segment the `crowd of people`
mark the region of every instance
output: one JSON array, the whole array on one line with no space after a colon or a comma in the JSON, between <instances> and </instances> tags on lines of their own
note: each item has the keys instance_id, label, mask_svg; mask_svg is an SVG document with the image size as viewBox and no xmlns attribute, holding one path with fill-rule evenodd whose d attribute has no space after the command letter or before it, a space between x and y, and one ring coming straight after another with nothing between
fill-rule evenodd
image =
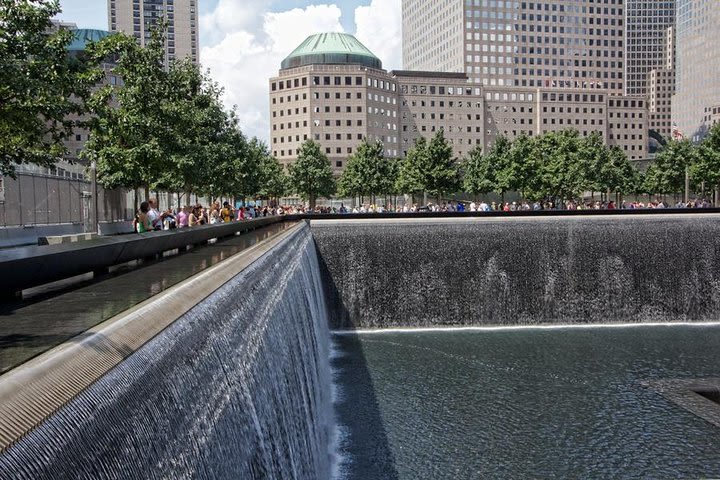
<instances>
[{"instance_id":1,"label":"crowd of people","mask_svg":"<svg viewBox=\"0 0 720 480\"><path fill-rule=\"evenodd\" d=\"M133 221L134 230L139 233L162 230L170 230L237 221L249 220L254 218L304 212L294 208L280 206L276 207L267 206L259 207L251 205L236 208L228 202L214 202L208 208L200 204L178 208L169 208L163 211L158 210L157 199L152 198L141 203Z\"/></svg>"},{"instance_id":2,"label":"crowd of people","mask_svg":"<svg viewBox=\"0 0 720 480\"><path fill-rule=\"evenodd\" d=\"M134 230L139 233L160 230L169 230L192 227L202 225L248 220L260 217L313 213L318 214L410 213L425 212L498 212L560 210L578 210L653 209L674 208L678 209L691 208L712 208L712 203L705 199L695 199L688 202L668 203L664 201L623 201L619 206L613 201L594 201L587 202L569 201L557 204L549 201L543 202L499 202L473 201L469 202L453 201L424 205L407 203L395 205L364 204L348 208L343 203L339 206L318 206L311 210L301 205L253 206L236 207L227 202L215 202L208 207L198 204L177 209L169 208L163 211L158 210L157 199L152 198L147 201L142 202L133 222Z\"/></svg>"}]
</instances>

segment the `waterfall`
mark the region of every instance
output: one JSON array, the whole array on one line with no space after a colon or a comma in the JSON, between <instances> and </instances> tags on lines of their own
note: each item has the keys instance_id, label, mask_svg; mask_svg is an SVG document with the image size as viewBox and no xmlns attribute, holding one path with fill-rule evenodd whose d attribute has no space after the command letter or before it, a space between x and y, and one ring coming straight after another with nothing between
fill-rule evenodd
<instances>
[{"instance_id":1,"label":"waterfall","mask_svg":"<svg viewBox=\"0 0 720 480\"><path fill-rule=\"evenodd\" d=\"M76 479L181 478L220 479L224 478L315 479L329 478L333 456L329 450L333 418L330 394L329 346L328 322L314 244L308 226L303 227L203 301L14 445L0 455L0 479L72 478Z\"/></svg>"},{"instance_id":2,"label":"waterfall","mask_svg":"<svg viewBox=\"0 0 720 480\"><path fill-rule=\"evenodd\" d=\"M720 300L720 226L716 216L654 216L468 219L364 220L313 220L311 228L318 249L332 326L337 329L477 325L589 324L685 321L717 321Z\"/></svg>"}]
</instances>

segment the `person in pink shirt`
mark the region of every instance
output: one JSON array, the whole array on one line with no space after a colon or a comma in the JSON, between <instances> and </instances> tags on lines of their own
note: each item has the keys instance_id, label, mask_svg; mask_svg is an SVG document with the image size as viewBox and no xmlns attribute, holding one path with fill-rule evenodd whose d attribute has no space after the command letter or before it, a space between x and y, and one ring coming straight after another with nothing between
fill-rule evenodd
<instances>
[{"instance_id":1,"label":"person in pink shirt","mask_svg":"<svg viewBox=\"0 0 720 480\"><path fill-rule=\"evenodd\" d=\"M177 217L177 224L178 228L184 228L188 226L188 218L187 207L182 207L180 211L178 212Z\"/></svg>"}]
</instances>

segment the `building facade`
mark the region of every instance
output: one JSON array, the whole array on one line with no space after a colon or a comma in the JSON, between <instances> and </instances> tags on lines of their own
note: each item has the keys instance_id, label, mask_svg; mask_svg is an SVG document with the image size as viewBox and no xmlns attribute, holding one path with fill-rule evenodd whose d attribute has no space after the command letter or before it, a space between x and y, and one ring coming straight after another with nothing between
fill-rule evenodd
<instances>
[{"instance_id":1,"label":"building facade","mask_svg":"<svg viewBox=\"0 0 720 480\"><path fill-rule=\"evenodd\" d=\"M652 69L648 74L647 89L647 94L650 119L649 128L666 139L672 138L672 97L675 93L676 72L675 67L675 50L674 27L666 29L665 52L665 61L661 67ZM658 147L651 142L651 149Z\"/></svg>"},{"instance_id":2,"label":"building facade","mask_svg":"<svg viewBox=\"0 0 720 480\"><path fill-rule=\"evenodd\" d=\"M716 0L677 0L676 37L676 92L672 100L672 122L683 136L694 141L699 141L705 136L712 121L712 108L720 103L720 51L717 47L720 42L720 10Z\"/></svg>"},{"instance_id":3,"label":"building facade","mask_svg":"<svg viewBox=\"0 0 720 480\"><path fill-rule=\"evenodd\" d=\"M198 0L108 0L108 8L109 30L113 32L123 32L129 35L135 36L142 46L149 41L152 27L158 23L162 17L167 23L166 60L189 58L195 63L199 62Z\"/></svg>"},{"instance_id":4,"label":"building facade","mask_svg":"<svg viewBox=\"0 0 720 480\"><path fill-rule=\"evenodd\" d=\"M672 31L675 21L675 0L624 0L625 18L625 94L630 95L643 96L648 95L648 77L653 70L665 69L668 59L667 51L668 45L668 38L673 39ZM668 37L669 28L671 33Z\"/></svg>"},{"instance_id":5,"label":"building facade","mask_svg":"<svg viewBox=\"0 0 720 480\"><path fill-rule=\"evenodd\" d=\"M535 87L485 86L470 82L469 76L463 72L385 71L379 59L352 36L343 34L318 34L310 37L285 59L277 76L269 79L271 129L270 146L272 154L286 165L297 159L298 150L305 140L311 139L320 143L338 174L363 138L382 142L388 157L403 157L419 137L432 137L440 128L460 159L477 145L487 149L500 134L512 139L522 134L532 136L558 130L575 129L583 136L598 131L608 144L620 146L632 160L644 159L647 155L648 105L645 98L610 95L605 90Z\"/></svg>"},{"instance_id":6,"label":"building facade","mask_svg":"<svg viewBox=\"0 0 720 480\"><path fill-rule=\"evenodd\" d=\"M403 68L411 70L447 71L463 72L468 75L470 82L490 86L504 86L546 88L590 88L603 89L613 94L624 94L624 15L623 0L548 0L530 1L508 0L402 0L403 28Z\"/></svg>"}]
</instances>

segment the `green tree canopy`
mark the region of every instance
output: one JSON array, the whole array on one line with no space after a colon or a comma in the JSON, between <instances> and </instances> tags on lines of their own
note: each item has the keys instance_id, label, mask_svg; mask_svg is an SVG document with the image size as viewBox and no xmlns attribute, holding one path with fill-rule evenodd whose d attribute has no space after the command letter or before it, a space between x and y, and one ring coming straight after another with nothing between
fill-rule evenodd
<instances>
[{"instance_id":1,"label":"green tree canopy","mask_svg":"<svg viewBox=\"0 0 720 480\"><path fill-rule=\"evenodd\" d=\"M53 30L50 19L60 12L59 3L55 1L39 0L0 0L0 174L14 177L17 165L27 163L50 167L66 153L63 142L71 133L76 123L71 118L84 112L83 99L87 97L90 88L99 78L82 59L69 57L67 49L73 38L73 33L66 29Z\"/></svg>"},{"instance_id":2,"label":"green tree canopy","mask_svg":"<svg viewBox=\"0 0 720 480\"><path fill-rule=\"evenodd\" d=\"M261 180L261 188L259 194L262 197L271 200L278 199L286 194L288 190L289 180L284 168L276 158L267 153L262 159L260 166Z\"/></svg>"},{"instance_id":3,"label":"green tree canopy","mask_svg":"<svg viewBox=\"0 0 720 480\"><path fill-rule=\"evenodd\" d=\"M177 141L167 117L168 79L168 73L163 66L164 52L164 39L160 29L154 29L147 47L139 46L134 37L120 34L105 38L88 49L88 53L97 61L110 57L119 58L114 73L123 78L120 86L108 85L94 92L88 102L94 117L89 123L90 138L85 147L84 156L97 162L98 181L107 188L124 187L136 189L144 186L148 188L161 180L163 173L167 174L167 155L176 151L170 146Z\"/></svg>"},{"instance_id":4,"label":"green tree canopy","mask_svg":"<svg viewBox=\"0 0 720 480\"><path fill-rule=\"evenodd\" d=\"M319 144L310 139L301 144L297 160L289 166L290 182L293 190L304 200L308 200L310 208L314 209L318 198L331 196L335 191L335 181L329 159L322 151Z\"/></svg>"},{"instance_id":5,"label":"green tree canopy","mask_svg":"<svg viewBox=\"0 0 720 480\"><path fill-rule=\"evenodd\" d=\"M487 160L495 172L495 186L494 190L498 193L503 194L510 190L519 190L519 164L512 163L511 150L511 142L503 135L497 137L487 153Z\"/></svg>"},{"instance_id":6,"label":"green tree canopy","mask_svg":"<svg viewBox=\"0 0 720 480\"><path fill-rule=\"evenodd\" d=\"M503 174L506 177L505 184L510 189L518 191L527 198L532 199L538 199L542 198L542 185L540 179L540 164L538 160L536 137L530 137L522 133L512 142L509 153L507 155L507 162L505 168L511 172Z\"/></svg>"},{"instance_id":7,"label":"green tree canopy","mask_svg":"<svg viewBox=\"0 0 720 480\"><path fill-rule=\"evenodd\" d=\"M690 166L690 174L696 184L705 182L709 185L717 187L720 183L720 124L715 124L708 133L708 135L700 146L697 152L694 163Z\"/></svg>"},{"instance_id":8,"label":"green tree canopy","mask_svg":"<svg viewBox=\"0 0 720 480\"><path fill-rule=\"evenodd\" d=\"M659 153L656 158L654 163L649 166L645 176L645 188L649 193L664 194L668 194L682 192L684 188L686 169L690 167L697 159L697 151L693 144L688 140L680 140L682 141L671 140L666 145Z\"/></svg>"},{"instance_id":9,"label":"green tree canopy","mask_svg":"<svg viewBox=\"0 0 720 480\"><path fill-rule=\"evenodd\" d=\"M550 132L537 138L537 153L540 164L539 173L539 189L543 198L556 198L563 200L579 197L588 187L587 174L587 159L584 157L578 132L574 130L562 130L564 131Z\"/></svg>"},{"instance_id":10,"label":"green tree canopy","mask_svg":"<svg viewBox=\"0 0 720 480\"><path fill-rule=\"evenodd\" d=\"M428 153L426 159L430 162L426 165L425 174L425 190L430 194L436 197L440 197L448 193L455 193L459 188L460 182L457 162L453 156L453 150L444 135L444 131L441 129L432 138L427 147Z\"/></svg>"},{"instance_id":11,"label":"green tree canopy","mask_svg":"<svg viewBox=\"0 0 720 480\"><path fill-rule=\"evenodd\" d=\"M416 194L426 192L436 197L440 197L445 194L457 192L460 184L459 170L456 162L452 155L452 148L447 141L442 130L439 130L428 143L424 137L420 137L408 152L400 168L396 185L396 189L401 193Z\"/></svg>"},{"instance_id":12,"label":"green tree canopy","mask_svg":"<svg viewBox=\"0 0 720 480\"><path fill-rule=\"evenodd\" d=\"M496 190L497 180L497 171L496 166L491 163L489 156L483 155L481 146L477 145L468 152L468 156L463 166L463 188L466 192L474 195L485 194Z\"/></svg>"},{"instance_id":13,"label":"green tree canopy","mask_svg":"<svg viewBox=\"0 0 720 480\"><path fill-rule=\"evenodd\" d=\"M167 126L164 130L168 136L163 144L163 163L159 179L153 186L179 192L192 192L213 196L232 193L238 172L236 164L239 158L245 158L247 148L244 136L240 132L233 111L229 114L224 110L221 100L222 89L188 59L171 63L167 69L167 83L165 95L161 102L161 110L158 121Z\"/></svg>"},{"instance_id":14,"label":"green tree canopy","mask_svg":"<svg viewBox=\"0 0 720 480\"><path fill-rule=\"evenodd\" d=\"M338 193L343 196L372 196L391 193L394 189L395 179L395 170L391 160L385 157L383 144L378 141L371 143L366 138L358 146L355 153L351 155L341 176L338 181Z\"/></svg>"},{"instance_id":15,"label":"green tree canopy","mask_svg":"<svg viewBox=\"0 0 720 480\"><path fill-rule=\"evenodd\" d=\"M396 190L399 192L412 195L421 194L426 190L426 184L424 170L424 166L429 163L428 156L427 141L424 137L420 137L412 147L408 151L400 166L396 182Z\"/></svg>"}]
</instances>

